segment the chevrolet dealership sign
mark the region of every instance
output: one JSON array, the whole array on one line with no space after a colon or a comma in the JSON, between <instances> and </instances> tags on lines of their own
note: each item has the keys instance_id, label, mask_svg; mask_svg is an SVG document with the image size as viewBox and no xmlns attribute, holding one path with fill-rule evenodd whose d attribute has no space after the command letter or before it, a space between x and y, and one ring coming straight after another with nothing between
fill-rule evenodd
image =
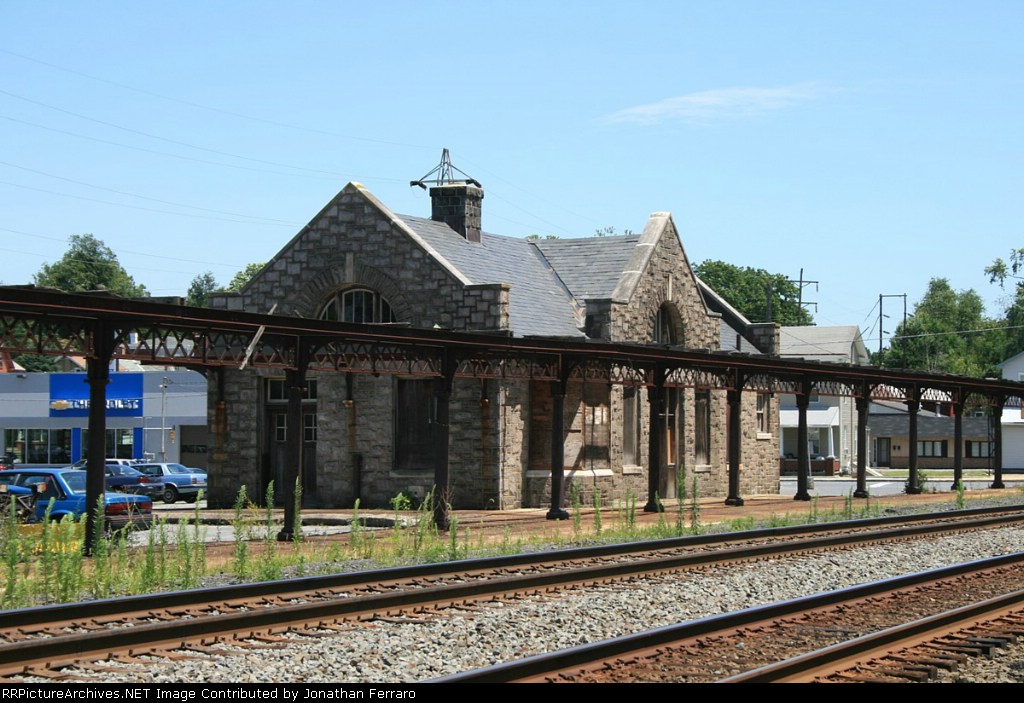
<instances>
[{"instance_id":1,"label":"chevrolet dealership sign","mask_svg":"<svg viewBox=\"0 0 1024 703\"><path fill-rule=\"evenodd\" d=\"M77 373L59 374L55 373L50 376L49 417L87 417L89 409L89 386L85 375ZM136 417L143 415L143 373L112 373L106 389L106 416L111 417Z\"/></svg>"}]
</instances>

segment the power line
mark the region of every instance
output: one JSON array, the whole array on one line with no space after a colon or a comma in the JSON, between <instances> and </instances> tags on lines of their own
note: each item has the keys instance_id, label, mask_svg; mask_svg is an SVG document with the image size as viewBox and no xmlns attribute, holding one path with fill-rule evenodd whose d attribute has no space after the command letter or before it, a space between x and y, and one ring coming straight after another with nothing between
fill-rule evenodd
<instances>
[{"instance_id":1,"label":"power line","mask_svg":"<svg viewBox=\"0 0 1024 703\"><path fill-rule=\"evenodd\" d=\"M148 138L204 152L251 162L303 171L310 173L340 176L337 172L294 166L278 162L246 156L192 144L128 127L82 114L22 96L0 89L0 94L4 95L84 120Z\"/></svg>"},{"instance_id":2,"label":"power line","mask_svg":"<svg viewBox=\"0 0 1024 703\"><path fill-rule=\"evenodd\" d=\"M178 212L109 201L66 193L0 180L0 184L9 186L68 198L144 211L175 215L186 217L251 225L259 224L273 226L291 227L302 226L298 223L286 223L280 220L281 224L277 224L273 222L250 222L228 218L189 213Z\"/></svg>"},{"instance_id":3,"label":"power line","mask_svg":"<svg viewBox=\"0 0 1024 703\"><path fill-rule=\"evenodd\" d=\"M267 223L295 226L302 226L298 223L258 216L253 216L240 213L180 203L151 197L93 184L68 177L61 176L0 160L0 164L13 168L55 179L103 191L172 206L188 208L235 217L240 217L263 221Z\"/></svg>"},{"instance_id":4,"label":"power line","mask_svg":"<svg viewBox=\"0 0 1024 703\"><path fill-rule=\"evenodd\" d=\"M4 49L0 49L0 52L57 70L127 90L196 108L269 125L345 139L402 147L432 150L436 148L422 145L398 142L374 138L343 134L310 127L272 120L169 96L146 89L121 83L89 74Z\"/></svg>"}]
</instances>

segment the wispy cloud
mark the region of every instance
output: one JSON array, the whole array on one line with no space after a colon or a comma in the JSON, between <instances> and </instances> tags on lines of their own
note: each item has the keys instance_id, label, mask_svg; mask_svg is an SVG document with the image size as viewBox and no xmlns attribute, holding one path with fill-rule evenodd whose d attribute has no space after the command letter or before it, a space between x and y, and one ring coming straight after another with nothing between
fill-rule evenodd
<instances>
[{"instance_id":1,"label":"wispy cloud","mask_svg":"<svg viewBox=\"0 0 1024 703\"><path fill-rule=\"evenodd\" d=\"M738 87L702 91L665 99L660 101L628 108L613 113L605 118L606 122L651 125L669 121L704 123L722 119L756 115L771 111L781 110L816 98L829 91L825 86L817 83L803 83L794 85L771 88Z\"/></svg>"}]
</instances>

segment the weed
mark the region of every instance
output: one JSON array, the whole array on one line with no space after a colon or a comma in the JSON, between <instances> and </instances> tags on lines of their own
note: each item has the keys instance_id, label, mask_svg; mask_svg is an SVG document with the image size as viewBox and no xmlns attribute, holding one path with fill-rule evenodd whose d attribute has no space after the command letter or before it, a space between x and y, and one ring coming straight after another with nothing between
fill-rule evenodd
<instances>
[{"instance_id":1,"label":"weed","mask_svg":"<svg viewBox=\"0 0 1024 703\"><path fill-rule=\"evenodd\" d=\"M297 549L302 540L302 529L301 510L303 490L300 479L298 477L295 482L293 496L293 514L292 535L292 541Z\"/></svg>"},{"instance_id":2,"label":"weed","mask_svg":"<svg viewBox=\"0 0 1024 703\"><path fill-rule=\"evenodd\" d=\"M690 530L691 534L698 535L702 533L703 529L701 523L701 509L699 497L699 487L697 478L695 475L692 480L692 488L690 500Z\"/></svg>"},{"instance_id":3,"label":"weed","mask_svg":"<svg viewBox=\"0 0 1024 703\"><path fill-rule=\"evenodd\" d=\"M602 506L601 491L599 487L595 487L593 502L595 511L594 514L594 532L595 536L600 536L602 529L602 517L601 510Z\"/></svg>"},{"instance_id":4,"label":"weed","mask_svg":"<svg viewBox=\"0 0 1024 703\"><path fill-rule=\"evenodd\" d=\"M448 560L451 561L459 560L458 533L458 518L453 515L450 519L449 531Z\"/></svg>"},{"instance_id":5,"label":"weed","mask_svg":"<svg viewBox=\"0 0 1024 703\"><path fill-rule=\"evenodd\" d=\"M237 493L234 505L234 516L232 522L234 537L234 575L240 580L244 579L249 570L248 559L248 542L251 531L245 512L247 501L246 486L242 485Z\"/></svg>"},{"instance_id":6,"label":"weed","mask_svg":"<svg viewBox=\"0 0 1024 703\"><path fill-rule=\"evenodd\" d=\"M956 481L956 508L959 510L963 510L966 504L965 495L965 489L962 481Z\"/></svg>"},{"instance_id":7,"label":"weed","mask_svg":"<svg viewBox=\"0 0 1024 703\"><path fill-rule=\"evenodd\" d=\"M277 556L275 526L273 516L274 496L274 484L271 480L267 487L265 498L263 550L259 562L259 572L258 576L260 580L275 580L281 578L283 570L282 565Z\"/></svg>"},{"instance_id":8,"label":"weed","mask_svg":"<svg viewBox=\"0 0 1024 703\"><path fill-rule=\"evenodd\" d=\"M917 470L916 493L923 493L928 491L927 482L928 478L926 473L922 470ZM904 493L912 493L911 487L912 487L910 475L904 483Z\"/></svg>"},{"instance_id":9,"label":"weed","mask_svg":"<svg viewBox=\"0 0 1024 703\"><path fill-rule=\"evenodd\" d=\"M0 533L3 541L2 548L5 571L4 606L9 609L18 606L17 595L19 588L19 569L22 559L22 543L21 536L18 530L18 518L15 498L10 498L7 510L4 511L2 525L0 525Z\"/></svg>"},{"instance_id":10,"label":"weed","mask_svg":"<svg viewBox=\"0 0 1024 703\"><path fill-rule=\"evenodd\" d=\"M577 485L574 482L571 486L571 503L573 511L573 530L574 542L578 543L582 541L582 521L581 502L579 492Z\"/></svg>"}]
</instances>

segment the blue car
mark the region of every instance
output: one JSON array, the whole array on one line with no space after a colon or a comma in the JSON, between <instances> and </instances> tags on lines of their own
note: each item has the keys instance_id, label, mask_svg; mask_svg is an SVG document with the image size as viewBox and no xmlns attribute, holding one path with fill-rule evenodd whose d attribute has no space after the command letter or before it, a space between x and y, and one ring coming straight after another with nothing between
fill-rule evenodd
<instances>
[{"instance_id":1,"label":"blue car","mask_svg":"<svg viewBox=\"0 0 1024 703\"><path fill-rule=\"evenodd\" d=\"M151 485L157 484L162 486L159 493L153 495L160 495L165 503L172 504L181 499L191 503L196 501L201 492L205 493L207 486L207 473L188 468L181 464L157 462L158 463L139 463L132 466L144 475L139 481L145 486L147 482Z\"/></svg>"},{"instance_id":2,"label":"blue car","mask_svg":"<svg viewBox=\"0 0 1024 703\"><path fill-rule=\"evenodd\" d=\"M54 501L50 514L51 519L60 519L66 515L77 519L86 512L86 472L72 469L26 469L0 471L0 483L5 485L9 494L20 498L23 504L30 493L35 503L34 520L44 519L51 497ZM109 529L113 531L130 526L146 529L152 524L152 500L144 496L130 495L108 491L104 493L104 518Z\"/></svg>"}]
</instances>

